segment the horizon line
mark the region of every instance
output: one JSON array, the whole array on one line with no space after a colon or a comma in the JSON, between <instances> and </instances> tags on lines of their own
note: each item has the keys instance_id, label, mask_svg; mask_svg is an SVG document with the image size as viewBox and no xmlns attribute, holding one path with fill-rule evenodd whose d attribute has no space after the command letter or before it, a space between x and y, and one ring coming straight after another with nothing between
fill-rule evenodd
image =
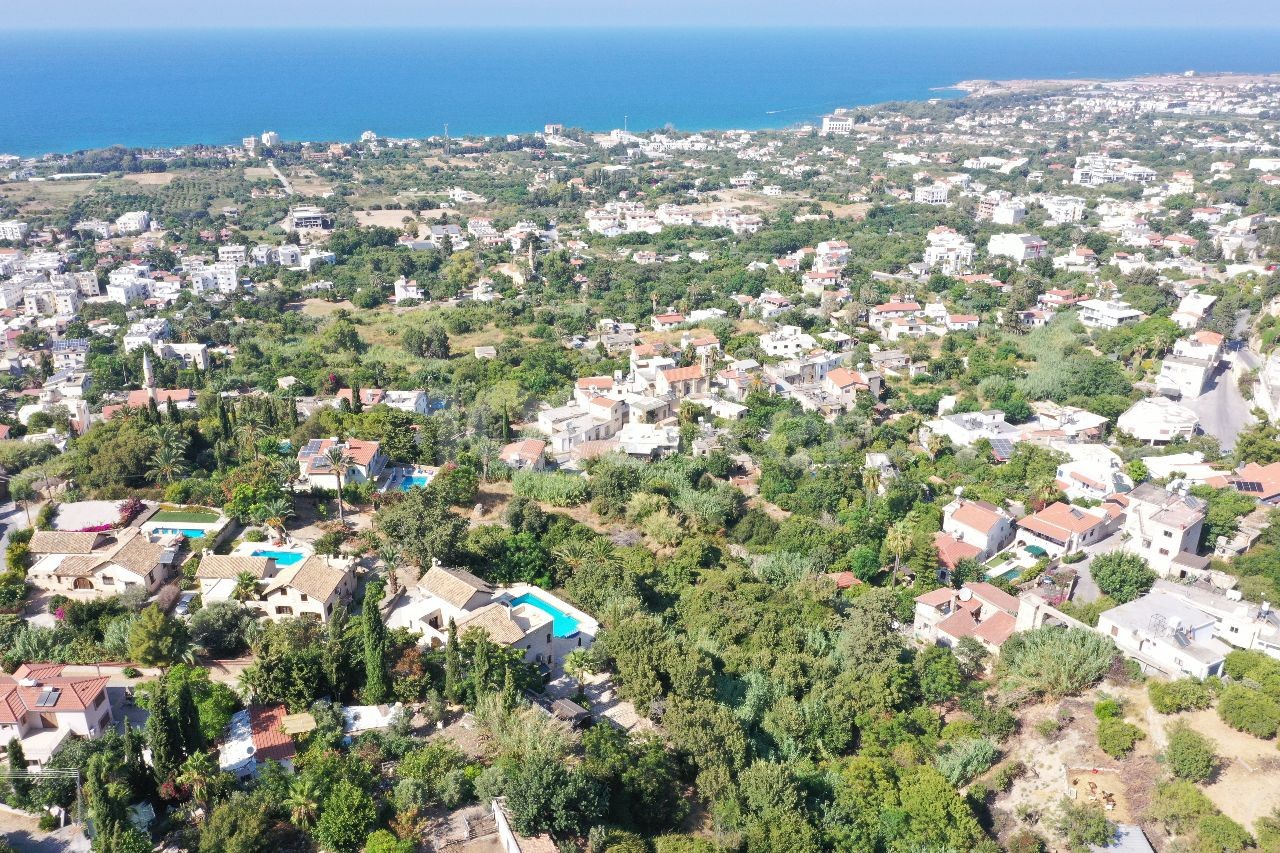
<instances>
[{"instance_id":1,"label":"horizon line","mask_svg":"<svg viewBox=\"0 0 1280 853\"><path fill-rule=\"evenodd\" d=\"M972 31L983 30L1033 32L1098 31L1140 31L1151 32L1174 31L1280 33L1280 22L1259 25L1239 24L1205 25L1197 23L1169 23L1154 27L1140 24L1083 25L1003 24L994 25L978 23L925 24L884 22L823 25L761 23L738 23L686 22L666 24L642 23L574 23L552 24L515 22L496 24L472 23L401 23L387 22L362 24L230 24L116 24L62 26L51 24L10 25L4 32L78 33L164 31L238 32L301 31L394 31L473 30L477 31L528 30L562 31L571 30L753 30L794 31L869 30Z\"/></svg>"}]
</instances>

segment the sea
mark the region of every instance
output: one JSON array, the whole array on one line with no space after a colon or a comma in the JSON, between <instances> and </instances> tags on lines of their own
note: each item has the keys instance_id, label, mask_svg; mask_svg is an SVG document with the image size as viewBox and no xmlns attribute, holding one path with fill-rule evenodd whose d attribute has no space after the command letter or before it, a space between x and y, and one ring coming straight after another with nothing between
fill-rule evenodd
<instances>
[{"instance_id":1,"label":"sea","mask_svg":"<svg viewBox=\"0 0 1280 853\"><path fill-rule=\"evenodd\" d=\"M786 127L815 119L836 107L960 96L948 86L965 79L1102 78L1185 71L1280 72L1275 31L1199 29L1037 29L801 28L677 29L664 28L139 30L0 32L0 153L34 155L124 144L133 147L231 143L272 129L288 140L353 140L366 130L393 137L483 135L531 132L553 122L592 130L677 128L683 130Z\"/></svg>"}]
</instances>

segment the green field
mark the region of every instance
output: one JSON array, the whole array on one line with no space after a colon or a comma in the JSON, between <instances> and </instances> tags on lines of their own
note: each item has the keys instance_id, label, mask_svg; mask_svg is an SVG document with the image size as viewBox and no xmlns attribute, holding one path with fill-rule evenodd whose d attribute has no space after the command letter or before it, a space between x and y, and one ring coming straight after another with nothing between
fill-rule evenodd
<instances>
[{"instance_id":1,"label":"green field","mask_svg":"<svg viewBox=\"0 0 1280 853\"><path fill-rule=\"evenodd\" d=\"M155 522L170 523L193 523L208 524L217 522L221 516L212 510L163 510L155 514L150 520Z\"/></svg>"}]
</instances>

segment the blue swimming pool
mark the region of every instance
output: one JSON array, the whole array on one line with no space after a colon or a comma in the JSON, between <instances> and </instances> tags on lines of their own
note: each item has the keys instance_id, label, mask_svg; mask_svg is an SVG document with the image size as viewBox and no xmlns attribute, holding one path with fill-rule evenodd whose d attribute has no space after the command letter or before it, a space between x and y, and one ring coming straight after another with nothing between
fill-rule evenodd
<instances>
[{"instance_id":1,"label":"blue swimming pool","mask_svg":"<svg viewBox=\"0 0 1280 853\"><path fill-rule=\"evenodd\" d=\"M289 566L297 563L304 559L306 555L302 552L298 551L292 551L261 549L253 550L250 556L259 557L266 557L273 558L279 566Z\"/></svg>"},{"instance_id":2,"label":"blue swimming pool","mask_svg":"<svg viewBox=\"0 0 1280 853\"><path fill-rule=\"evenodd\" d=\"M510 600L511 605L527 604L539 609L553 617L553 632L555 637L571 637L579 632L579 623L576 618L554 606L533 593L526 593Z\"/></svg>"},{"instance_id":3,"label":"blue swimming pool","mask_svg":"<svg viewBox=\"0 0 1280 853\"><path fill-rule=\"evenodd\" d=\"M406 492L414 488L424 488L431 482L432 478L430 475L422 474L416 474L402 478L399 485L399 489Z\"/></svg>"},{"instance_id":4,"label":"blue swimming pool","mask_svg":"<svg viewBox=\"0 0 1280 853\"><path fill-rule=\"evenodd\" d=\"M154 532L159 534L170 535L181 535L186 538L191 539L204 538L207 532L200 529L178 528L155 528Z\"/></svg>"}]
</instances>

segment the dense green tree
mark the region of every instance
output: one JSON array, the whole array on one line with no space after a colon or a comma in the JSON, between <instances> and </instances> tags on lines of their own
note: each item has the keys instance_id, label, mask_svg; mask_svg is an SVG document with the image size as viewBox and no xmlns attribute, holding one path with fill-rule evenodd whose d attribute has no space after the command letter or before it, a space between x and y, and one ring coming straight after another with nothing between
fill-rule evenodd
<instances>
[{"instance_id":1,"label":"dense green tree","mask_svg":"<svg viewBox=\"0 0 1280 853\"><path fill-rule=\"evenodd\" d=\"M377 807L370 795L347 779L340 779L335 783L323 801L314 831L315 838L328 849L336 853L355 853L362 847L377 816Z\"/></svg>"}]
</instances>

